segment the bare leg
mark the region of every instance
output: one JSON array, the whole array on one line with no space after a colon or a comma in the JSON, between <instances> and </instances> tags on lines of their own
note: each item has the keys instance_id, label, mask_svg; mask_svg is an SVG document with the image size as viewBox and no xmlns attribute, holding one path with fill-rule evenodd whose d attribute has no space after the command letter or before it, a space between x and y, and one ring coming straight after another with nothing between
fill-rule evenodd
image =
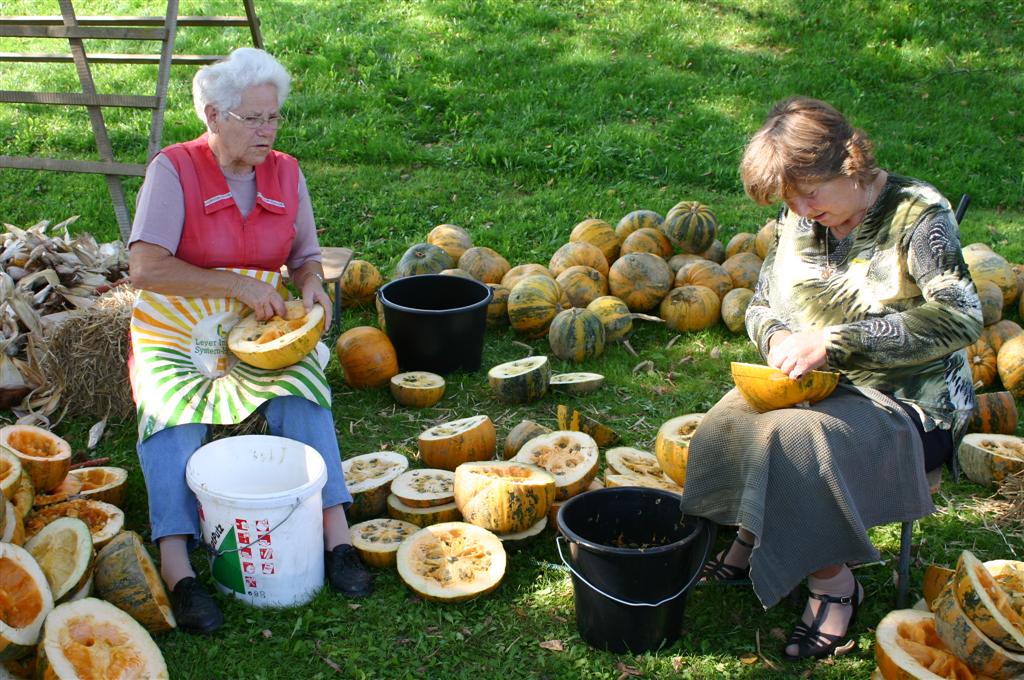
<instances>
[{"instance_id":1,"label":"bare leg","mask_svg":"<svg viewBox=\"0 0 1024 680\"><path fill-rule=\"evenodd\" d=\"M854 602L858 602L862 596L861 591L853 574L844 563L823 568L811 574L808 578L808 587L812 593L839 598L847 598L851 596L856 599L847 604L827 603L809 597L800 621L806 626L811 626L821 607L827 606L824 619L821 623L819 632L829 636L845 637L853 614L855 610ZM794 642L787 645L785 649L786 654L794 657L799 655L799 646Z\"/></svg>"},{"instance_id":2,"label":"bare leg","mask_svg":"<svg viewBox=\"0 0 1024 680\"><path fill-rule=\"evenodd\" d=\"M343 544L351 544L352 541L351 534L344 510L344 506L339 504L323 510L324 547L328 552L338 545Z\"/></svg>"},{"instance_id":3,"label":"bare leg","mask_svg":"<svg viewBox=\"0 0 1024 680\"><path fill-rule=\"evenodd\" d=\"M169 590L173 590L174 586L182 579L191 576L196 576L188 557L187 543L188 535L172 535L163 537L158 541L160 552L160 567L161 575Z\"/></svg>"}]
</instances>

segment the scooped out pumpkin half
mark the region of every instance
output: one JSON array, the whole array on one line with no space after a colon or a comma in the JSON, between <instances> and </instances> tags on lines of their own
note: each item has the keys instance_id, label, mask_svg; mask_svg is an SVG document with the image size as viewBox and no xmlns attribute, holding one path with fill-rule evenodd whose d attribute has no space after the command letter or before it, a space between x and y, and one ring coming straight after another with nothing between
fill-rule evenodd
<instances>
[{"instance_id":1,"label":"scooped out pumpkin half","mask_svg":"<svg viewBox=\"0 0 1024 680\"><path fill-rule=\"evenodd\" d=\"M281 369L299 362L314 349L324 330L324 311L322 306L315 304L307 314L301 300L286 301L286 317L277 316L265 321L258 321L254 315L247 316L232 328L228 335L227 343L229 350L243 362L254 367L271 370Z\"/></svg>"},{"instance_id":2,"label":"scooped out pumpkin half","mask_svg":"<svg viewBox=\"0 0 1024 680\"><path fill-rule=\"evenodd\" d=\"M820 371L810 371L798 380L790 377L778 369L763 365L736 362L732 362L731 367L732 377L737 388L752 408L761 413L802 404L813 404L830 396L838 384L839 374L834 372Z\"/></svg>"}]
</instances>

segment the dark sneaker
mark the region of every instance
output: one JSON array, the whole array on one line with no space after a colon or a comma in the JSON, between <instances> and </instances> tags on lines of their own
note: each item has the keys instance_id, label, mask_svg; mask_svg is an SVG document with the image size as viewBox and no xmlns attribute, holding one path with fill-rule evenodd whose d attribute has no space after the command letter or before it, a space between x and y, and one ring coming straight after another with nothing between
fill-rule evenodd
<instances>
[{"instance_id":1,"label":"dark sneaker","mask_svg":"<svg viewBox=\"0 0 1024 680\"><path fill-rule=\"evenodd\" d=\"M172 610L179 628L186 632L194 634L210 634L222 626L224 622L224 617L213 598L202 584L194 577L187 577L180 580L175 586L170 595Z\"/></svg>"},{"instance_id":2,"label":"dark sneaker","mask_svg":"<svg viewBox=\"0 0 1024 680\"><path fill-rule=\"evenodd\" d=\"M342 544L325 553L325 571L328 582L333 590L349 597L367 597L372 591L372 579L371 575L362 562L355 548L349 544Z\"/></svg>"}]
</instances>

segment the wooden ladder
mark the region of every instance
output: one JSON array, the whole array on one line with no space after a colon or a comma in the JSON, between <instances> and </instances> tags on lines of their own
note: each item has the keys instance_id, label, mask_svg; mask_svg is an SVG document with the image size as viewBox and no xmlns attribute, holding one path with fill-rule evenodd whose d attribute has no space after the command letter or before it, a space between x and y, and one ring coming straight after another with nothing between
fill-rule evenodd
<instances>
[{"instance_id":1,"label":"wooden ladder","mask_svg":"<svg viewBox=\"0 0 1024 680\"><path fill-rule=\"evenodd\" d=\"M178 16L179 0L168 0L166 16L107 16L77 17L71 0L59 0L61 16L22 16L0 17L0 37L68 39L70 53L22 53L0 52L0 62L57 63L74 62L82 92L43 92L0 90L0 103L86 106L100 161L0 155L0 168L102 174L106 179L121 237L126 243L130 234L131 222L121 177L144 176L146 164L118 162L115 158L103 115L103 107L125 107L151 110L152 118L146 156L147 162L160 151L167 89L172 64L203 65L222 59L221 55L174 55L174 45L178 26L220 27L229 26L249 26L254 46L262 49L263 42L252 0L243 0L246 17L214 16ZM91 63L110 64L158 64L155 96L97 93L90 67ZM84 39L152 41L161 43L160 54L110 53L86 53Z\"/></svg>"}]
</instances>

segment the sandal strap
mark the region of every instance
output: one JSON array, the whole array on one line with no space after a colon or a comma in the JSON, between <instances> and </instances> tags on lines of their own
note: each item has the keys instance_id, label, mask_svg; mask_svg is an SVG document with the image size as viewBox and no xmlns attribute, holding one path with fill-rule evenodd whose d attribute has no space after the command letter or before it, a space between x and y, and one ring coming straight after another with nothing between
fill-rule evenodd
<instances>
[{"instance_id":1,"label":"sandal strap","mask_svg":"<svg viewBox=\"0 0 1024 680\"><path fill-rule=\"evenodd\" d=\"M821 601L826 605L819 608L819 612L826 609L829 604L849 605L853 604L854 598L856 594L856 588L854 594L848 596L838 597L827 594L816 593L812 591L809 591L809 597Z\"/></svg>"},{"instance_id":2,"label":"sandal strap","mask_svg":"<svg viewBox=\"0 0 1024 680\"><path fill-rule=\"evenodd\" d=\"M705 566L703 571L702 578L707 581L730 581L740 579L746 577L749 568L740 567L728 564L724 560L724 554L708 562Z\"/></svg>"},{"instance_id":3,"label":"sandal strap","mask_svg":"<svg viewBox=\"0 0 1024 680\"><path fill-rule=\"evenodd\" d=\"M733 540L740 545L746 548L753 550L755 546L739 537L738 533Z\"/></svg>"}]
</instances>

